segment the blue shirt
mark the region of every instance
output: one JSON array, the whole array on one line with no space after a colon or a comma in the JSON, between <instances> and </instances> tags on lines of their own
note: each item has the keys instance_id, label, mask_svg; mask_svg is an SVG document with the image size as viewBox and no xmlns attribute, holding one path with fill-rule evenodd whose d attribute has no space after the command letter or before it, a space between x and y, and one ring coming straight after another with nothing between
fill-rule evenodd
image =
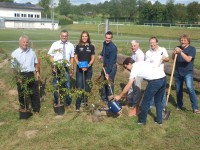
<instances>
[{"instance_id":1,"label":"blue shirt","mask_svg":"<svg viewBox=\"0 0 200 150\"><path fill-rule=\"evenodd\" d=\"M17 48L16 50L12 52L11 57L12 57L11 64L11 68L15 68L16 69L20 72L34 72L35 70L35 65L38 63L37 58L35 53L31 48L27 48L27 50L22 50L21 48Z\"/></svg>"},{"instance_id":2,"label":"blue shirt","mask_svg":"<svg viewBox=\"0 0 200 150\"><path fill-rule=\"evenodd\" d=\"M103 45L103 49L101 54L103 57L103 65L107 67L105 69L107 74L111 74L110 73L112 70L113 65L116 64L117 58L117 48L113 42L107 43L104 41Z\"/></svg>"},{"instance_id":3,"label":"blue shirt","mask_svg":"<svg viewBox=\"0 0 200 150\"><path fill-rule=\"evenodd\" d=\"M187 56L191 56L192 58L191 62L186 62L181 55L177 55L176 65L175 70L175 76L181 75L179 76L184 76L189 73L192 73L193 74L194 61L196 53L196 49L193 47L189 45L187 48L183 49L183 54L184 52ZM181 48L180 46L177 47Z\"/></svg>"}]
</instances>

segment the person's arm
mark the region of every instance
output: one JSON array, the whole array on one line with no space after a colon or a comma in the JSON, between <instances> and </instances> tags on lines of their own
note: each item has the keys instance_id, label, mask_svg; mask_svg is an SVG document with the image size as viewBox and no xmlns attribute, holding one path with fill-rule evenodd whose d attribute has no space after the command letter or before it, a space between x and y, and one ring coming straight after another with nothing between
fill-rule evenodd
<instances>
[{"instance_id":1,"label":"person's arm","mask_svg":"<svg viewBox=\"0 0 200 150\"><path fill-rule=\"evenodd\" d=\"M177 47L175 49L175 53L181 55L182 58L187 62L191 62L192 60L192 56L189 56L184 53L181 48Z\"/></svg>"},{"instance_id":2,"label":"person's arm","mask_svg":"<svg viewBox=\"0 0 200 150\"><path fill-rule=\"evenodd\" d=\"M88 65L89 65L89 67L93 64L95 59L95 55L91 55L91 59Z\"/></svg>"},{"instance_id":3,"label":"person's arm","mask_svg":"<svg viewBox=\"0 0 200 150\"><path fill-rule=\"evenodd\" d=\"M74 56L74 60L77 65L78 65L78 55L76 53Z\"/></svg>"},{"instance_id":4,"label":"person's arm","mask_svg":"<svg viewBox=\"0 0 200 150\"><path fill-rule=\"evenodd\" d=\"M132 79L129 79L128 83L126 85L123 90L120 94L115 96L115 100L117 101L121 99L121 97L122 97L127 94L127 93L132 86L133 82L134 82L134 78L130 78Z\"/></svg>"},{"instance_id":5,"label":"person's arm","mask_svg":"<svg viewBox=\"0 0 200 150\"><path fill-rule=\"evenodd\" d=\"M74 57L71 57L70 60L71 67L70 72L70 76L72 76L74 72Z\"/></svg>"}]
</instances>

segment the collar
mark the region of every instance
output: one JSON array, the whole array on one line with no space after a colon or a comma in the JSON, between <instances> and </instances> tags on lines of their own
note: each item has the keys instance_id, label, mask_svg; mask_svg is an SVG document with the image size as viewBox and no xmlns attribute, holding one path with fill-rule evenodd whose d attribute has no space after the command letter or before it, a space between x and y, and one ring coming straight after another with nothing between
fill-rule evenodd
<instances>
[{"instance_id":1,"label":"collar","mask_svg":"<svg viewBox=\"0 0 200 150\"><path fill-rule=\"evenodd\" d=\"M31 49L29 48L28 48L25 50L20 47L19 48L21 53L27 52Z\"/></svg>"},{"instance_id":2,"label":"collar","mask_svg":"<svg viewBox=\"0 0 200 150\"><path fill-rule=\"evenodd\" d=\"M68 44L68 41L64 42L63 43L60 39L60 44Z\"/></svg>"}]
</instances>

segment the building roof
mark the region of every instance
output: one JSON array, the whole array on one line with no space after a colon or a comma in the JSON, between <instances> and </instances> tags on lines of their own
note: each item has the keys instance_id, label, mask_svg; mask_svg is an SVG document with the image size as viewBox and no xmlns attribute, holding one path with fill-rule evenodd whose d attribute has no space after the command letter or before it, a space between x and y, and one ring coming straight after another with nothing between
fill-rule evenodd
<instances>
[{"instance_id":1,"label":"building roof","mask_svg":"<svg viewBox=\"0 0 200 150\"><path fill-rule=\"evenodd\" d=\"M44 9L40 6L34 5L30 3L25 3L27 4L22 3L18 3L6 2L0 2L0 8L10 8L21 9L25 9L38 10L42 10Z\"/></svg>"},{"instance_id":2,"label":"building roof","mask_svg":"<svg viewBox=\"0 0 200 150\"><path fill-rule=\"evenodd\" d=\"M21 18L7 17L2 17L2 19L4 19L6 21L16 21L31 22L50 22L54 21L54 23L59 23L59 21L58 20L44 19L39 19L33 18L35 19L29 18Z\"/></svg>"}]
</instances>

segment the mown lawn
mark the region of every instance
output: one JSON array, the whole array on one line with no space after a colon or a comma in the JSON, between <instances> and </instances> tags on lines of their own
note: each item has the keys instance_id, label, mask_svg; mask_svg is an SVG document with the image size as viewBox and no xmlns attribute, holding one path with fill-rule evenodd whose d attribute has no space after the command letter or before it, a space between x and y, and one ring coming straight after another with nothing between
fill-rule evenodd
<instances>
[{"instance_id":1,"label":"mown lawn","mask_svg":"<svg viewBox=\"0 0 200 150\"><path fill-rule=\"evenodd\" d=\"M11 150L11 149L20 150L37 150L42 149L47 150L51 149L76 150L92 150L96 149L123 150L135 149L142 150L151 149L156 150L165 149L198 150L200 146L200 128L199 124L200 120L200 115L194 115L191 110L191 106L186 89L184 93L184 105L186 109L183 111L176 111L175 106L176 99L174 85L172 85L172 89L167 109L171 109L171 115L169 120L165 121L161 127L154 124L155 108L149 113L148 118L147 125L142 127L137 125L137 117L128 117L125 112L119 117L116 118L104 116L97 119L91 112L82 112L78 114L76 112L66 113L62 116L56 116L52 108L53 95L46 90L42 92L41 111L39 116L33 116L27 120L19 120L16 87L11 87L10 82L12 78L9 62L4 60L9 58L11 51L18 47L18 39L20 35L24 33L30 36L33 43L32 45L36 51L40 50L44 53L46 53L52 42L59 38L58 31L36 30L0 30L0 80L0 93L1 97L0 104L0 149ZM114 37L120 53L130 55L129 44L130 40L135 39L141 41L141 47L146 51L148 47L149 32L158 28L150 30L149 27L147 32L140 31L140 35L130 35L126 34ZM103 34L98 35L94 27L82 25L82 30L80 27L66 26L70 33L70 40L75 44L78 42L80 31L87 29L91 32L91 38L96 47L96 54L100 53L103 39ZM127 82L128 76L121 66L118 67L115 83L115 94L121 91L121 85ZM51 83L50 68L42 59L41 69L41 73L43 88L47 88ZM103 105L101 101L97 90L94 88L91 94L90 104ZM178 37L174 31L175 35L167 37L167 31L165 28L162 32L166 37L160 37L162 42L161 46L169 45L169 39ZM101 67L101 63L96 59L94 67L93 81L95 81L100 74ZM195 82L194 86L197 94L198 100L200 99L200 92L199 83ZM200 57L198 52L195 62L195 67L199 68L198 62ZM196 30L192 36L199 38L199 30ZM179 44L174 38L174 45ZM142 88L145 89L145 81ZM186 30L179 31L176 31L182 33ZM129 30L134 33L136 30ZM155 35L159 35L157 30ZM196 43L199 48L199 43ZM75 99L72 103L75 104ZM3 41L10 41L8 42L1 42ZM98 85L94 85L96 88Z\"/></svg>"}]
</instances>

